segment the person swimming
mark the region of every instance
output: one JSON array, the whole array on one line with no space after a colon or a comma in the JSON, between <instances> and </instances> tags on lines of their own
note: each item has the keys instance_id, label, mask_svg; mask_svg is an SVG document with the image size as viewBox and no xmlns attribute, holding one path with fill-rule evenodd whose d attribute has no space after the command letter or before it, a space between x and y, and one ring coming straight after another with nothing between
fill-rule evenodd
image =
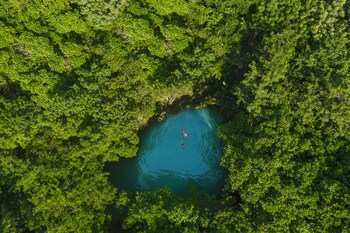
<instances>
[{"instance_id":1,"label":"person swimming","mask_svg":"<svg viewBox=\"0 0 350 233\"><path fill-rule=\"evenodd\" d=\"M187 133L186 133L184 129L180 129L182 130L180 131L186 139L187 138L189 137Z\"/></svg>"}]
</instances>

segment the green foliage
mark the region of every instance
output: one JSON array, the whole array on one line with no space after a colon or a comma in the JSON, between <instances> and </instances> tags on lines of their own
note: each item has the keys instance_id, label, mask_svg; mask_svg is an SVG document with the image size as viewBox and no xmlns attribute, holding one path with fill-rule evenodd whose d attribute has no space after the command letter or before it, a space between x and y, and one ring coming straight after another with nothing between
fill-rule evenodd
<instances>
[{"instance_id":1,"label":"green foliage","mask_svg":"<svg viewBox=\"0 0 350 233\"><path fill-rule=\"evenodd\" d=\"M350 71L349 36L349 2L345 0L334 1L314 0L301 1L257 0L252 1L236 0L161 1L151 0L131 1L53 0L0 1L0 232L102 232L110 217L104 213L106 206L114 202L122 209L129 209L121 220L126 231L135 232L346 232L350 227L349 164L350 142L349 75ZM222 164L229 172L225 187L220 200L192 193L188 197L174 196L169 191L141 192L132 197L123 192L116 196L116 189L111 186L103 169L104 163L136 155L138 140L137 132L154 113L157 103L170 103L182 95L209 93L227 115L227 122L218 132L225 142Z\"/></svg>"},{"instance_id":2,"label":"green foliage","mask_svg":"<svg viewBox=\"0 0 350 233\"><path fill-rule=\"evenodd\" d=\"M118 17L114 26L114 33L120 39L118 43L123 43L125 47L132 50L128 53L135 54L134 56L147 55L148 61L143 61L146 63L155 63L160 64L155 68L156 72L148 79L157 86L172 85L176 86L181 84L188 83L195 85L201 82L206 81L214 76L219 78L221 74L221 67L223 64L223 60L228 50L220 33L222 29L223 17L223 13L216 10L217 4L205 7L196 2L169 1L169 4L161 4L156 1L130 1L129 6L123 14Z\"/></svg>"},{"instance_id":3,"label":"green foliage","mask_svg":"<svg viewBox=\"0 0 350 233\"><path fill-rule=\"evenodd\" d=\"M8 188L3 194L5 198L12 201L2 202L2 209L7 216L12 216L14 220L19 219L19 222L9 222L4 218L1 225L3 228L4 232L10 232L11 227L20 231L28 228L33 231L44 232L92 232L93 229L97 230L101 229L101 225L106 219L104 212L105 206L113 200L114 188L109 186L105 174L96 172L101 168L93 167L100 163L93 161L83 164L79 160L73 161L66 159L62 161L52 159L44 164L36 165L22 162L21 159L7 156L2 154L1 163L4 169L0 176L11 182L4 186ZM16 186L9 186L12 182Z\"/></svg>"},{"instance_id":4,"label":"green foliage","mask_svg":"<svg viewBox=\"0 0 350 233\"><path fill-rule=\"evenodd\" d=\"M100 41L99 36L67 3L63 6L58 3L33 1L30 6L24 3L19 5L16 1L0 3L8 12L2 11L0 16L3 20L0 29L9 36L1 41L0 75L1 79L0 113L1 117L0 128L1 153L0 157L1 203L0 228L2 232L25 231L48 232L92 232L101 231L108 218L104 209L114 200L115 189L108 183L107 176L103 171L103 166L106 161L117 161L119 156L130 157L136 154L138 141L137 130L153 113L154 100L145 79L146 75L138 75L132 72L131 67L123 67L119 74L111 72L95 51L105 41ZM35 24L27 15L32 15L39 24Z\"/></svg>"},{"instance_id":5,"label":"green foliage","mask_svg":"<svg viewBox=\"0 0 350 233\"><path fill-rule=\"evenodd\" d=\"M249 231L264 232L323 232L327 231L340 232L349 228L348 210L349 206L349 184L346 177L349 177L349 170L343 168L349 159L349 137L348 132L350 108L344 104L350 100L348 94L349 66L350 57L347 48L349 44L348 27L345 21L343 7L346 1L329 4L322 1L302 3L274 1L259 3L249 22L253 27L252 34L258 39L257 50L251 58L250 71L246 73L241 83L233 92L241 105L242 111L232 121L221 128L220 133L226 142L223 165L229 169L230 173L227 185L230 191L238 193L245 218L254 223ZM337 187L336 195L330 187ZM234 226L235 230L246 229ZM242 216L237 214L238 220Z\"/></svg>"},{"instance_id":6,"label":"green foliage","mask_svg":"<svg viewBox=\"0 0 350 233\"><path fill-rule=\"evenodd\" d=\"M101 0L71 0L70 2L77 5L81 15L87 18L85 19L90 22L95 28L100 29L108 28L116 19L123 11L128 5L128 0L109 1Z\"/></svg>"},{"instance_id":7,"label":"green foliage","mask_svg":"<svg viewBox=\"0 0 350 233\"><path fill-rule=\"evenodd\" d=\"M156 192L143 192L137 193L134 201L133 201L131 206L128 206L128 214L123 223L123 227L127 229L131 229L131 232L202 232L206 231L210 232L211 213L219 206L216 200L208 195L201 194L194 191L187 196L173 196L169 190L164 189Z\"/></svg>"}]
</instances>

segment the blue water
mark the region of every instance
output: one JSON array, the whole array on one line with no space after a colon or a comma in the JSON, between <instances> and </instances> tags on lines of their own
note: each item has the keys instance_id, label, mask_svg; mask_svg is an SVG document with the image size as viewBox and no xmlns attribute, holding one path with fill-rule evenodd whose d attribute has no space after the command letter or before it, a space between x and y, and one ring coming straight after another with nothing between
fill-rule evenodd
<instances>
[{"instance_id":1,"label":"blue water","mask_svg":"<svg viewBox=\"0 0 350 233\"><path fill-rule=\"evenodd\" d=\"M140 137L139 152L135 158L127 159L121 159L117 164L111 164L107 167L107 171L111 172L110 179L118 188L131 191L136 191L147 190L152 191L166 187L170 189L174 192L185 192L190 186L194 186L200 190L204 190L210 193L215 193L219 192L223 185L224 175L224 170L219 164L222 153L221 148L221 142L216 134L217 127L222 122L222 118L215 110L206 108L197 110L188 110L172 116L168 117L163 121L159 123L154 123L141 133ZM183 128L188 135L188 139L180 132Z\"/></svg>"}]
</instances>

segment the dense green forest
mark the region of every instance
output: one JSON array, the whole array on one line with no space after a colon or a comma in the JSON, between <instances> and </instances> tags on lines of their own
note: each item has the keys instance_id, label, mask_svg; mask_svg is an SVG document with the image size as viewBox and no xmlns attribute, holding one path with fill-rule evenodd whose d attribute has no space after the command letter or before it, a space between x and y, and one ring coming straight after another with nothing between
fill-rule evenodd
<instances>
[{"instance_id":1,"label":"dense green forest","mask_svg":"<svg viewBox=\"0 0 350 233\"><path fill-rule=\"evenodd\" d=\"M0 0L0 232L256 232L350 232L350 2L345 0L155 0ZM208 104L217 104L226 117L226 123L219 128L218 134L224 141L224 153L221 163L229 172L221 195L213 196L193 190L189 191L192 195L175 195L166 189L155 192L128 193L111 185L103 168L105 163L137 155L138 132L151 118L176 105L187 106L204 106ZM111 217L106 208L115 204L121 213L116 224L111 224Z\"/></svg>"}]
</instances>

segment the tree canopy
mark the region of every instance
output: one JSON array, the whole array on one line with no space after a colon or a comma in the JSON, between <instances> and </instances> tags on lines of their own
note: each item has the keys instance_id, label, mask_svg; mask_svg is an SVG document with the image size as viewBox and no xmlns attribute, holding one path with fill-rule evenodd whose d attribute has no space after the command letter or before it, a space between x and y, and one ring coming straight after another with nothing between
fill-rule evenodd
<instances>
[{"instance_id":1,"label":"tree canopy","mask_svg":"<svg viewBox=\"0 0 350 233\"><path fill-rule=\"evenodd\" d=\"M121 0L117 1L89 0L13 0L0 3L0 232L118 232L108 224L112 218L105 208L112 203L121 211L119 227L128 232L347 232L350 227L350 32L350 2L346 0L331 1L323 0L290 1L274 0L175 0ZM226 121L217 132L224 142L224 154L220 163L229 171L221 196L210 196L191 189L189 196L178 196L165 189L154 192L127 193L111 185L103 168L105 163L136 156L139 141L138 132L163 105L169 105L185 96L196 96L196 104L215 103L225 115Z\"/></svg>"}]
</instances>

